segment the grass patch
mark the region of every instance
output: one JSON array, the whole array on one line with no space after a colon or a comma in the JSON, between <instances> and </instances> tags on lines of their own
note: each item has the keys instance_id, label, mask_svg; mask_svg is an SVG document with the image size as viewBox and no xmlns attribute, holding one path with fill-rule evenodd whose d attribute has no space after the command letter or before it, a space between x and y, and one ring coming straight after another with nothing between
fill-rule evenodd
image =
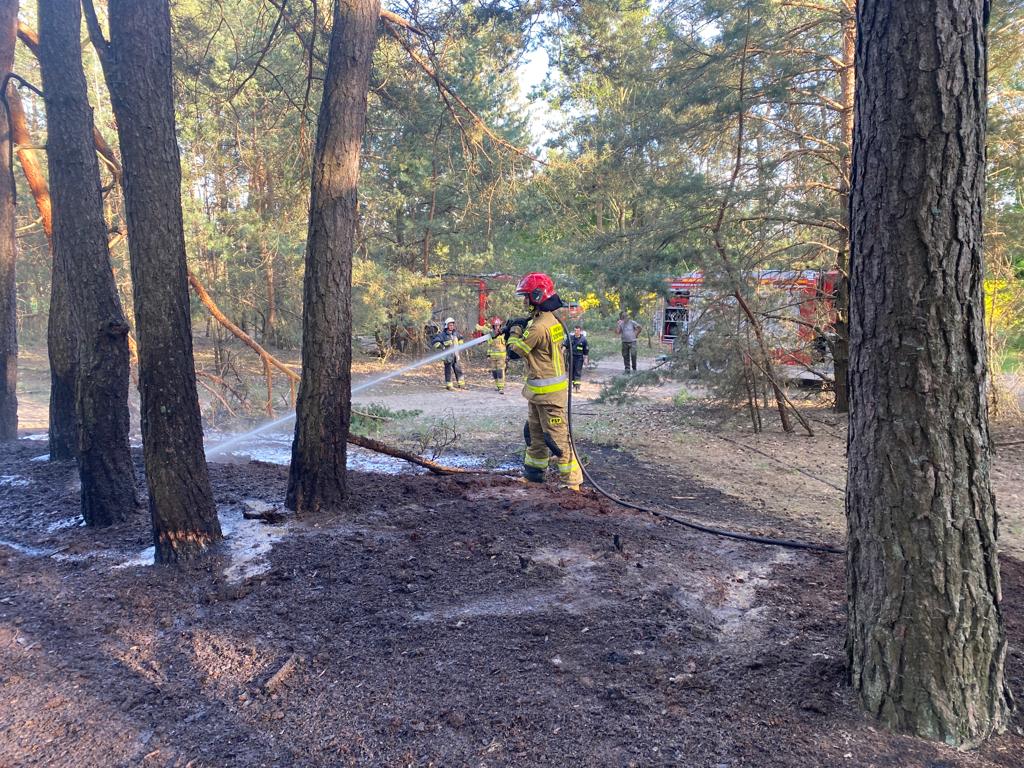
<instances>
[{"instance_id":1,"label":"grass patch","mask_svg":"<svg viewBox=\"0 0 1024 768\"><path fill-rule=\"evenodd\" d=\"M353 407L351 416L350 431L359 435L379 434L384 424L413 418L420 415L422 411L416 410L392 409L382 404L372 403Z\"/></svg>"}]
</instances>

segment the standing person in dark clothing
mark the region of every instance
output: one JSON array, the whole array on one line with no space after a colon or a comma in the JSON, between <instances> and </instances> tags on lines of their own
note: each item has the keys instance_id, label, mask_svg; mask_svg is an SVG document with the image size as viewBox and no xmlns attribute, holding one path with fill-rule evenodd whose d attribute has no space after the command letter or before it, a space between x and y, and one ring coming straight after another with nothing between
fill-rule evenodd
<instances>
[{"instance_id":1,"label":"standing person in dark clothing","mask_svg":"<svg viewBox=\"0 0 1024 768\"><path fill-rule=\"evenodd\" d=\"M625 372L637 371L637 356L638 336L642 329L641 325L628 316L626 312L621 312L615 333L621 337L622 347L622 354Z\"/></svg>"},{"instance_id":2,"label":"standing person in dark clothing","mask_svg":"<svg viewBox=\"0 0 1024 768\"><path fill-rule=\"evenodd\" d=\"M452 349L452 353L444 358L444 373L446 390L452 391L456 388L465 390L465 381L457 347L463 343L463 338L457 333L455 320L450 317L445 320L445 328L432 339L432 344L435 349L442 350Z\"/></svg>"},{"instance_id":3,"label":"standing person in dark clothing","mask_svg":"<svg viewBox=\"0 0 1024 768\"><path fill-rule=\"evenodd\" d=\"M589 345L580 325L576 325L573 334L571 341L572 367L572 380L574 391L579 392L581 389L584 365L588 362L589 354Z\"/></svg>"}]
</instances>

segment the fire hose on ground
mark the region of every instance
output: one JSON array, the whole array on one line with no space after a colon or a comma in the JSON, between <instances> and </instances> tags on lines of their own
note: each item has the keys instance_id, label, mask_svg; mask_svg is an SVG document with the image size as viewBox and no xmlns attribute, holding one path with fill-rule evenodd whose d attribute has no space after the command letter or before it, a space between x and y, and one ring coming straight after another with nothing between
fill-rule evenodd
<instances>
[{"instance_id":1,"label":"fire hose on ground","mask_svg":"<svg viewBox=\"0 0 1024 768\"><path fill-rule=\"evenodd\" d=\"M718 528L695 522L681 517L676 513L625 500L605 489L591 474L584 463L580 461L574 438L572 412L572 386L568 386L567 425L570 449L579 465L584 476L597 493L612 502L625 508L646 513L658 518L702 533L735 540L764 545L832 554L844 554L846 550L830 545L771 537ZM562 323L565 334L568 359L571 361L570 336L567 327ZM545 432L545 442L551 450L554 444ZM527 429L527 444L529 438Z\"/></svg>"}]
</instances>

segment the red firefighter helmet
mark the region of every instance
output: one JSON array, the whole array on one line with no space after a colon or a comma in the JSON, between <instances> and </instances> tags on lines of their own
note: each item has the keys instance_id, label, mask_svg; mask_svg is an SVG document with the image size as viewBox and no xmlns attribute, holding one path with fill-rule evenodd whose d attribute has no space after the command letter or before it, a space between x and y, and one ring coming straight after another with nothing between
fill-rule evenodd
<instances>
[{"instance_id":1,"label":"red firefighter helmet","mask_svg":"<svg viewBox=\"0 0 1024 768\"><path fill-rule=\"evenodd\" d=\"M503 321L500 316L495 315L491 318L490 323L492 326L497 325L501 325Z\"/></svg>"},{"instance_id":2,"label":"red firefighter helmet","mask_svg":"<svg viewBox=\"0 0 1024 768\"><path fill-rule=\"evenodd\" d=\"M531 273L524 276L519 282L514 293L526 297L533 305L538 305L555 295L555 285L549 276L543 273Z\"/></svg>"}]
</instances>

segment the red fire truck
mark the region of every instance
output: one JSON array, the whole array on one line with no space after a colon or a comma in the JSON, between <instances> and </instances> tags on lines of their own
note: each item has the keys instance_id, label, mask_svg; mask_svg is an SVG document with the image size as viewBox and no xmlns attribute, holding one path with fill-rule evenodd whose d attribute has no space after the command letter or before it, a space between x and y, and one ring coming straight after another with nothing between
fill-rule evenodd
<instances>
[{"instance_id":1,"label":"red fire truck","mask_svg":"<svg viewBox=\"0 0 1024 768\"><path fill-rule=\"evenodd\" d=\"M832 302L839 275L835 272L769 270L752 275L758 295L763 298L762 320L773 358L789 379L831 379L833 372L828 341L833 317ZM735 309L735 298L726 290L705 285L704 275L699 271L668 279L666 294L660 299L655 317L655 333L662 343L678 350L681 342L695 350L713 323L723 317L722 310ZM719 357L704 350L705 367L714 368L713 358Z\"/></svg>"}]
</instances>

